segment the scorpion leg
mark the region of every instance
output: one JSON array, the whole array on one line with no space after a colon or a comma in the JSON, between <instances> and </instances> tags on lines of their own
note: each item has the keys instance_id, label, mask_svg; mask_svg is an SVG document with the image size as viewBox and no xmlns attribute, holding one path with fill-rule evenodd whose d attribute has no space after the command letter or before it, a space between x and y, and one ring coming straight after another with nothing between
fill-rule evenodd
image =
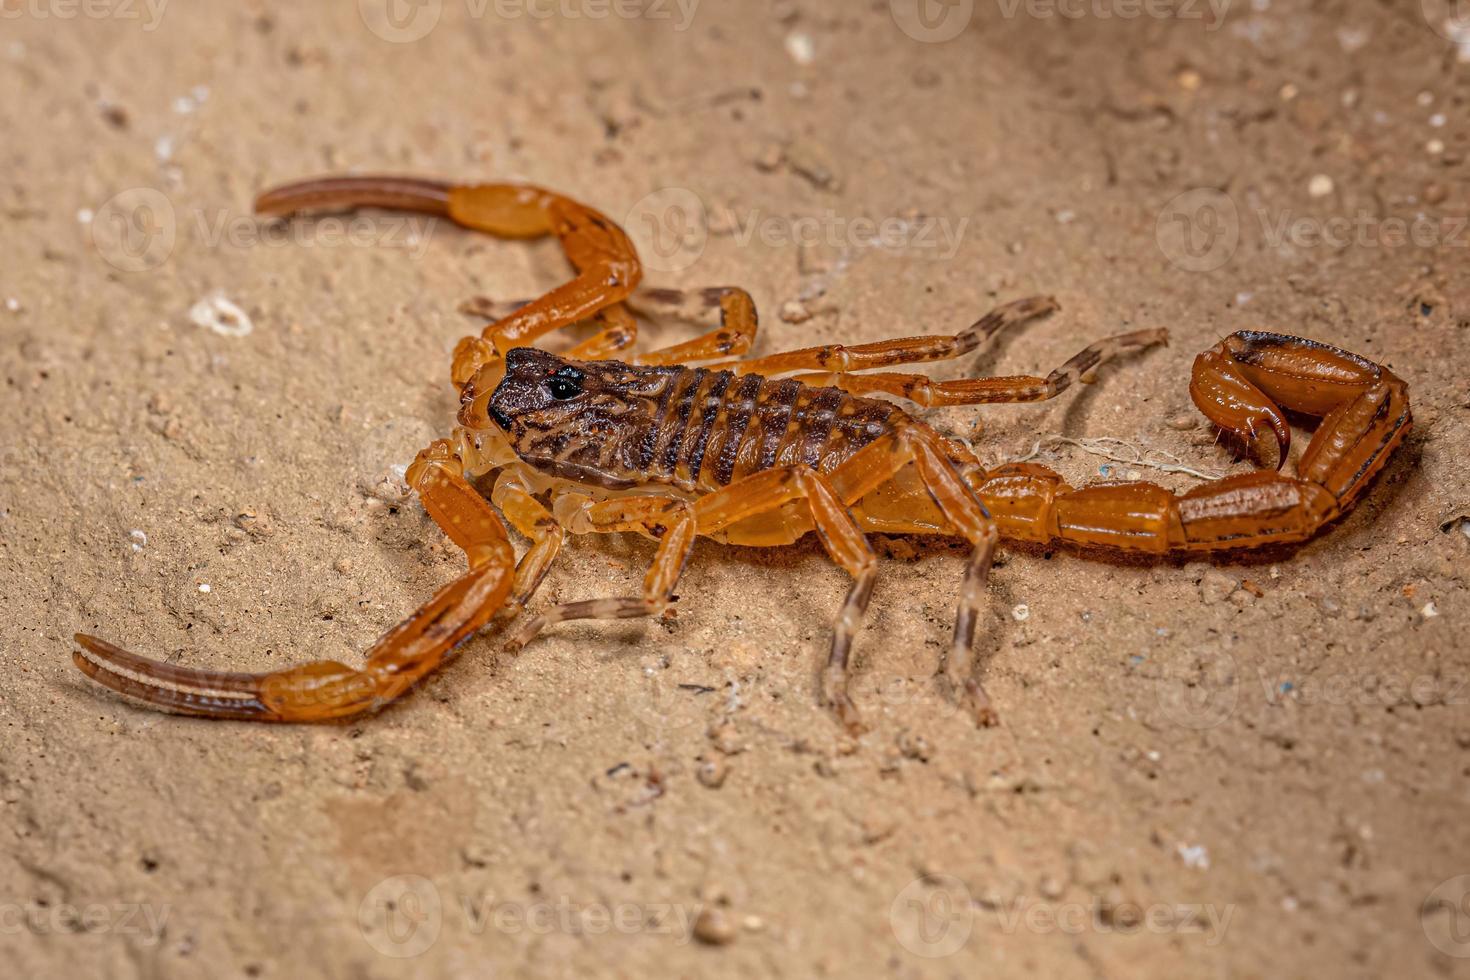
<instances>
[{"instance_id":1,"label":"scorpion leg","mask_svg":"<svg viewBox=\"0 0 1470 980\"><path fill-rule=\"evenodd\" d=\"M1217 425L1256 449L1263 429L1272 431L1284 459L1289 438L1283 410L1323 419L1292 477L1266 470L1210 481L1180 496L1150 483L1097 483L1073 490L1054 472L1033 464L1015 464L973 477L975 489L998 518L1007 536L1040 543L1058 539L1086 546L1158 555L1173 551L1206 553L1302 542L1345 513L1410 430L1411 414L1406 383L1381 366L1351 353L1319 343L1272 333L1242 332L1229 337L1196 360L1190 388L1196 404Z\"/></svg>"},{"instance_id":2,"label":"scorpion leg","mask_svg":"<svg viewBox=\"0 0 1470 980\"><path fill-rule=\"evenodd\" d=\"M691 323L703 322L708 313L716 309L720 311L720 325L702 336L634 357L633 363L643 365L673 365L747 353L756 339L758 328L758 318L754 301L746 291L737 287L714 287L696 291L683 291L664 289L642 289L630 300L636 309L659 313Z\"/></svg>"},{"instance_id":3,"label":"scorpion leg","mask_svg":"<svg viewBox=\"0 0 1470 980\"><path fill-rule=\"evenodd\" d=\"M184 668L140 657L94 637L78 634L74 661L85 674L109 688L171 712L213 718L281 722L310 722L347 718L372 711L401 696L496 614L513 586L514 555L503 524L492 509L464 479L458 459L443 440L423 452L409 472L409 482L417 488L427 511L468 556L470 569L440 591L411 616L389 631L368 651L362 670L332 661L318 661L279 671L255 674Z\"/></svg>"},{"instance_id":4,"label":"scorpion leg","mask_svg":"<svg viewBox=\"0 0 1470 980\"><path fill-rule=\"evenodd\" d=\"M844 503L855 507L861 521L861 499L887 484L911 462L920 485L948 524L947 530L964 537L972 546L960 592L951 647L946 662L947 673L956 690L964 690L978 724L988 727L999 721L980 680L980 665L972 656L974 636L999 534L997 523L949 457L943 438L920 422L905 427L868 445L831 473L831 481Z\"/></svg>"},{"instance_id":5,"label":"scorpion leg","mask_svg":"<svg viewBox=\"0 0 1470 980\"><path fill-rule=\"evenodd\" d=\"M837 387L857 395L882 393L904 398L925 407L999 403L1037 402L1054 398L1116 356L1167 342L1167 330L1152 329L1115 336L1089 346L1046 377L1020 376L935 381L922 374L881 373L870 375L819 373L799 375L794 379L808 385Z\"/></svg>"},{"instance_id":6,"label":"scorpion leg","mask_svg":"<svg viewBox=\"0 0 1470 980\"><path fill-rule=\"evenodd\" d=\"M836 622L824 678L824 698L850 730L861 726L847 691L847 668L852 641L866 611L876 577L876 558L854 519L825 476L807 466L793 466L759 472L694 502L665 497L636 497L597 502L571 500L570 514L562 518L573 533L611 533L636 531L659 541L659 548L645 582L644 596L575 602L553 607L529 622L512 641L519 647L552 623L575 619L606 619L658 615L670 603L697 535L720 535L748 521L768 517L794 503L803 507L786 522L774 514L781 542L792 541L814 527L830 557L854 578Z\"/></svg>"},{"instance_id":7,"label":"scorpion leg","mask_svg":"<svg viewBox=\"0 0 1470 980\"><path fill-rule=\"evenodd\" d=\"M564 543L564 531L554 516L506 469L497 480L490 498L516 530L533 543L517 565L515 581L509 596L499 614L501 618L513 617L523 609L539 588Z\"/></svg>"},{"instance_id":8,"label":"scorpion leg","mask_svg":"<svg viewBox=\"0 0 1470 980\"><path fill-rule=\"evenodd\" d=\"M951 360L979 348L1004 329L1049 314L1059 308L1052 297L1030 297L1000 306L959 334L910 337L852 346L832 345L812 347L745 361L733 361L712 365L712 369L731 370L741 374L758 374L773 376L799 371L817 371L838 374L904 364Z\"/></svg>"}]
</instances>

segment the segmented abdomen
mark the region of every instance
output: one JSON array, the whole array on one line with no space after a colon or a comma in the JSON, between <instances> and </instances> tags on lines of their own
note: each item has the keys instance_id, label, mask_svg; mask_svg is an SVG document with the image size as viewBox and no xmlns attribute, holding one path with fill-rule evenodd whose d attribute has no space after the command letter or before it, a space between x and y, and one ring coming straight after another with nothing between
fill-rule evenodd
<instances>
[{"instance_id":1,"label":"segmented abdomen","mask_svg":"<svg viewBox=\"0 0 1470 980\"><path fill-rule=\"evenodd\" d=\"M686 492L709 492L761 470L802 463L828 473L863 447L892 430L902 411L887 402L855 397L835 388L814 388L795 381L686 368L671 374L657 406L657 423L649 429L637 457L645 481L672 485Z\"/></svg>"}]
</instances>

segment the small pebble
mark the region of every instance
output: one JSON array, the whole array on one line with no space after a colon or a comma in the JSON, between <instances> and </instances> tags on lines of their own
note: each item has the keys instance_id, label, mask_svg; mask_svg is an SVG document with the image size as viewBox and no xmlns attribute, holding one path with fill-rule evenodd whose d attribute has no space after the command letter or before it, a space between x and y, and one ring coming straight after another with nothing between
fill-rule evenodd
<instances>
[{"instance_id":1,"label":"small pebble","mask_svg":"<svg viewBox=\"0 0 1470 980\"><path fill-rule=\"evenodd\" d=\"M249 335L253 330L253 323L247 314L238 306L221 295L216 294L200 300L189 310L189 318L195 325L209 329L219 335L239 338Z\"/></svg>"},{"instance_id":2,"label":"small pebble","mask_svg":"<svg viewBox=\"0 0 1470 980\"><path fill-rule=\"evenodd\" d=\"M1236 578L1217 569L1212 569L1205 573L1199 584L1199 590L1202 600L1207 603L1213 603L1227 600L1236 590L1239 582Z\"/></svg>"},{"instance_id":3,"label":"small pebble","mask_svg":"<svg viewBox=\"0 0 1470 980\"><path fill-rule=\"evenodd\" d=\"M1434 94L1428 90L1421 90L1416 97L1416 102L1419 107L1429 107L1434 101Z\"/></svg>"},{"instance_id":4,"label":"small pebble","mask_svg":"<svg viewBox=\"0 0 1470 980\"><path fill-rule=\"evenodd\" d=\"M1169 426L1175 430L1186 431L1194 429L1197 424L1196 418L1190 415L1181 415L1175 416L1168 421Z\"/></svg>"},{"instance_id":5,"label":"small pebble","mask_svg":"<svg viewBox=\"0 0 1470 980\"><path fill-rule=\"evenodd\" d=\"M1333 179L1325 174L1319 174L1312 177L1308 186L1308 194L1315 198L1325 197L1333 193L1335 186Z\"/></svg>"},{"instance_id":6,"label":"small pebble","mask_svg":"<svg viewBox=\"0 0 1470 980\"><path fill-rule=\"evenodd\" d=\"M21 311L22 305L18 299L13 297L6 298L5 305L7 310L13 313L17 313Z\"/></svg>"},{"instance_id":7,"label":"small pebble","mask_svg":"<svg viewBox=\"0 0 1470 980\"><path fill-rule=\"evenodd\" d=\"M211 585L207 583L201 583L198 587L198 591L201 593L207 594L212 591Z\"/></svg>"},{"instance_id":8,"label":"small pebble","mask_svg":"<svg viewBox=\"0 0 1470 980\"><path fill-rule=\"evenodd\" d=\"M91 223L94 218L94 213L92 209L88 208L82 208L78 210L76 217L79 223L86 225Z\"/></svg>"},{"instance_id":9,"label":"small pebble","mask_svg":"<svg viewBox=\"0 0 1470 980\"><path fill-rule=\"evenodd\" d=\"M708 759L701 762L697 768L696 773L698 781L707 788L718 789L724 784L728 774L728 766L723 759Z\"/></svg>"},{"instance_id":10,"label":"small pebble","mask_svg":"<svg viewBox=\"0 0 1470 980\"><path fill-rule=\"evenodd\" d=\"M131 547L134 552L142 551L148 542L146 533L140 529L135 529L130 531Z\"/></svg>"},{"instance_id":11,"label":"small pebble","mask_svg":"<svg viewBox=\"0 0 1470 980\"><path fill-rule=\"evenodd\" d=\"M1431 600L1424 605L1420 611L1421 616L1426 619L1434 618L1439 615L1436 604Z\"/></svg>"},{"instance_id":12,"label":"small pebble","mask_svg":"<svg viewBox=\"0 0 1470 980\"><path fill-rule=\"evenodd\" d=\"M697 917L694 926L694 935L700 941L709 945L728 945L736 939L736 931L728 915L720 909L704 908Z\"/></svg>"},{"instance_id":13,"label":"small pebble","mask_svg":"<svg viewBox=\"0 0 1470 980\"><path fill-rule=\"evenodd\" d=\"M1429 140L1425 145L1425 150L1432 155L1439 155L1443 153L1445 149L1445 145L1443 141L1437 138Z\"/></svg>"},{"instance_id":14,"label":"small pebble","mask_svg":"<svg viewBox=\"0 0 1470 980\"><path fill-rule=\"evenodd\" d=\"M1180 87L1187 91L1195 91L1199 89L1203 81L1202 77L1198 71L1191 69L1185 69L1178 74L1177 79Z\"/></svg>"},{"instance_id":15,"label":"small pebble","mask_svg":"<svg viewBox=\"0 0 1470 980\"><path fill-rule=\"evenodd\" d=\"M805 66L811 64L815 57L815 45L810 35L798 32L789 35L786 39L785 46L788 53L797 64Z\"/></svg>"},{"instance_id":16,"label":"small pebble","mask_svg":"<svg viewBox=\"0 0 1470 980\"><path fill-rule=\"evenodd\" d=\"M806 322L811 319L813 315L809 309L799 301L794 300L786 302L782 307L779 315L784 322L795 324Z\"/></svg>"},{"instance_id":17,"label":"small pebble","mask_svg":"<svg viewBox=\"0 0 1470 980\"><path fill-rule=\"evenodd\" d=\"M773 172L781 166L785 157L784 149L779 144L770 144L765 147L756 159L755 164L758 169L764 172Z\"/></svg>"},{"instance_id":18,"label":"small pebble","mask_svg":"<svg viewBox=\"0 0 1470 980\"><path fill-rule=\"evenodd\" d=\"M1430 126L1436 128L1441 128L1445 126L1447 119L1443 113L1437 113L1429 117L1428 121Z\"/></svg>"},{"instance_id":19,"label":"small pebble","mask_svg":"<svg viewBox=\"0 0 1470 980\"><path fill-rule=\"evenodd\" d=\"M1029 619L1030 614L1029 605L1022 603L1015 606L1012 610L1012 615L1015 620L1019 622L1023 622Z\"/></svg>"},{"instance_id":20,"label":"small pebble","mask_svg":"<svg viewBox=\"0 0 1470 980\"><path fill-rule=\"evenodd\" d=\"M1299 93L1298 87L1292 83L1284 83L1279 90L1279 96L1282 101L1290 101L1296 98Z\"/></svg>"}]
</instances>

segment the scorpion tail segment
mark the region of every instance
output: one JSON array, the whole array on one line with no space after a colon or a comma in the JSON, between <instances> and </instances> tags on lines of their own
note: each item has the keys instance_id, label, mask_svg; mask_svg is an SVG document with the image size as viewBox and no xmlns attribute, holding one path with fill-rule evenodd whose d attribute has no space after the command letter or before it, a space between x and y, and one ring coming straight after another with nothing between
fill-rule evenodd
<instances>
[{"instance_id":1,"label":"scorpion tail segment","mask_svg":"<svg viewBox=\"0 0 1470 980\"><path fill-rule=\"evenodd\" d=\"M1251 457L1259 461L1263 460L1259 438L1262 429L1268 429L1274 435L1276 444L1276 469L1280 469L1286 460L1291 441L1291 432L1282 412L1268 396L1248 380L1238 365L1218 348L1198 356L1195 362L1190 387L1190 394L1196 406L1213 423L1245 446Z\"/></svg>"},{"instance_id":2,"label":"scorpion tail segment","mask_svg":"<svg viewBox=\"0 0 1470 980\"><path fill-rule=\"evenodd\" d=\"M1279 334L1236 333L1196 363L1194 398L1214 421L1250 433L1252 423L1276 426L1283 409L1323 419L1299 462L1297 476L1258 471L1207 482L1180 496L1150 483L1101 483L1072 489L1054 472L1033 464L1010 464L985 475L976 488L1007 537L1039 543L1057 540L1117 551L1158 555L1174 552L1210 553L1303 542L1346 512L1406 435L1412 422L1406 384L1382 366L1336 348Z\"/></svg>"},{"instance_id":3,"label":"scorpion tail segment","mask_svg":"<svg viewBox=\"0 0 1470 980\"><path fill-rule=\"evenodd\" d=\"M262 193L254 203L257 214L283 216L309 211L344 211L362 207L376 207L444 215L451 215L451 196L454 186L440 181L415 178L387 176L356 176L319 178L287 184Z\"/></svg>"},{"instance_id":4,"label":"scorpion tail segment","mask_svg":"<svg viewBox=\"0 0 1470 980\"><path fill-rule=\"evenodd\" d=\"M1407 385L1388 369L1359 355L1329 345L1275 333L1242 331L1225 338L1214 351L1241 377L1286 411L1323 419L1297 466L1301 478L1322 485L1345 506L1359 493L1409 431L1411 419Z\"/></svg>"}]
</instances>

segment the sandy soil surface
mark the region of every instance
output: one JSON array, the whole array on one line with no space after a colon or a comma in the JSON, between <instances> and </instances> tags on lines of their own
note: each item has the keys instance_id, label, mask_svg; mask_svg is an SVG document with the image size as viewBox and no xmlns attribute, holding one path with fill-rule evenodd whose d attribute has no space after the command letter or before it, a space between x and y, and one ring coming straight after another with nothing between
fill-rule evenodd
<instances>
[{"instance_id":1,"label":"sandy soil surface","mask_svg":"<svg viewBox=\"0 0 1470 980\"><path fill-rule=\"evenodd\" d=\"M19 976L640 975L1204 976L1465 975L1470 831L1470 34L1456 35L1435 3L426 2L389 18L383 3L0 1L0 951ZM957 544L888 540L854 688L872 730L854 739L815 703L817 667L845 583L814 543L765 553L701 545L681 589L677 617L662 622L560 627L512 659L491 634L390 711L341 727L271 727L172 718L96 688L71 665L69 636L82 629L184 665L264 671L313 658L352 658L462 567L417 502L396 490L400 469L455 410L447 355L472 326L461 299L534 295L565 277L555 245L496 242L452 227L373 214L359 222L262 228L248 216L263 186L326 171L528 178L625 217L663 286L747 287L765 312L758 351L960 328L1000 300L1054 293L1063 310L938 375L1047 372L1093 338L1166 325L1172 344L1107 369L1097 383L1051 404L930 413L990 461L1031 453L1038 440L1106 438L1209 474L1242 470L1194 414L1185 389L1192 357L1227 332L1266 326L1349 347L1410 380L1418 426L1362 504L1342 524L1297 552L1249 564L1107 565L1065 552L1007 551L995 576L981 647L1003 727L978 731L931 680L945 645L963 554ZM626 593L652 553L646 542L573 540L545 590L544 601ZM1079 481L1134 472L1187 487L1193 479L1043 440L1039 456Z\"/></svg>"}]
</instances>

